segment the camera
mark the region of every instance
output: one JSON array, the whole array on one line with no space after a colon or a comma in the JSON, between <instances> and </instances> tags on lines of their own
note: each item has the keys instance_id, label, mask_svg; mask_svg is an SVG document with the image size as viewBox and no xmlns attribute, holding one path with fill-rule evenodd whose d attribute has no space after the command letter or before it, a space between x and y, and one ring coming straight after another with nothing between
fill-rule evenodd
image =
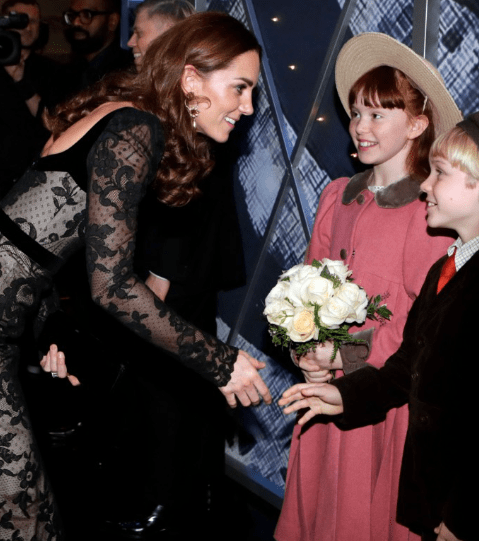
<instances>
[{"instance_id":1,"label":"camera","mask_svg":"<svg viewBox=\"0 0 479 541\"><path fill-rule=\"evenodd\" d=\"M19 34L8 29L23 29L29 24L29 18L27 14L10 13L9 15L0 18L0 65L12 65L19 62L21 51L21 43Z\"/></svg>"}]
</instances>

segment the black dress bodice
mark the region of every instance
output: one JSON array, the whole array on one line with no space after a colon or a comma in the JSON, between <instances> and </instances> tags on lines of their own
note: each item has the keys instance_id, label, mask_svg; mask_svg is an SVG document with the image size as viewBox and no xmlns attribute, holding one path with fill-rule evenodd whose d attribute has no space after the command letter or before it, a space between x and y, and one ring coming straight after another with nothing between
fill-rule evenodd
<instances>
[{"instance_id":1,"label":"black dress bodice","mask_svg":"<svg viewBox=\"0 0 479 541\"><path fill-rule=\"evenodd\" d=\"M163 154L164 140L161 124L154 115L131 108L122 108L106 116L66 152L42 158L25 173L1 204L5 213L21 230L55 258L50 270L55 271L75 251L85 245L88 275L93 299L109 313L143 338L179 357L182 362L219 386L227 384L234 366L237 349L222 343L182 320L154 295L134 273L133 264L138 207L154 177ZM31 273L32 266L25 264L25 257L12 257L7 281L2 280L0 300L6 289L15 292L15 278ZM10 245L12 251L18 253L18 249L30 255L27 248L7 234L2 240L2 250ZM15 309L15 322L9 322L11 328L21 324L22 312ZM8 318L8 313L4 311L1 318Z\"/></svg>"}]
</instances>

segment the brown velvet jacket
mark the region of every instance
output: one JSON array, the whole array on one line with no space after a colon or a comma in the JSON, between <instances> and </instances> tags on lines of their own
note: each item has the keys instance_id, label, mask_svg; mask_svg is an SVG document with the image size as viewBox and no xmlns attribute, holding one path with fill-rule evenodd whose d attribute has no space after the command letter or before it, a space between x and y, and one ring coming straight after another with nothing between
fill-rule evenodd
<instances>
[{"instance_id":1,"label":"brown velvet jacket","mask_svg":"<svg viewBox=\"0 0 479 541\"><path fill-rule=\"evenodd\" d=\"M431 269L423 287L409 314L400 349L392 355L380 370L367 366L332 383L340 390L344 404L344 414L338 418L338 425L346 429L382 421L387 410L409 403L410 416L401 473L397 512L397 520L419 534L430 532L442 522L462 541L479 540L479 534L475 513L478 502L476 487L478 479L477 445L475 438L477 403L475 398L479 377L479 360L472 355L477 334L477 321L479 302L479 252L462 267L440 293L436 293L438 280L445 257L441 258Z\"/></svg>"}]
</instances>

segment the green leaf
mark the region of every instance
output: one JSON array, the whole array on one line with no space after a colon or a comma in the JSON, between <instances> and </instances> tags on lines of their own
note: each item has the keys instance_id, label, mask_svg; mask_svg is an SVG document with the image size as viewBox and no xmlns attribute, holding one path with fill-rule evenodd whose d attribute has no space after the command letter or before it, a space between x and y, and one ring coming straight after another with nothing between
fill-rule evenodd
<instances>
[{"instance_id":1,"label":"green leaf","mask_svg":"<svg viewBox=\"0 0 479 541\"><path fill-rule=\"evenodd\" d=\"M333 282L333 287L336 289L341 286L341 280L335 275L331 273L330 272L327 266L324 266L320 276L328 279Z\"/></svg>"},{"instance_id":2,"label":"green leaf","mask_svg":"<svg viewBox=\"0 0 479 541\"><path fill-rule=\"evenodd\" d=\"M368 318L376 321L380 320L384 321L385 320L390 320L392 313L385 304L380 306L379 305L382 299L381 294L371 298L369 304L367 308L367 316Z\"/></svg>"}]
</instances>

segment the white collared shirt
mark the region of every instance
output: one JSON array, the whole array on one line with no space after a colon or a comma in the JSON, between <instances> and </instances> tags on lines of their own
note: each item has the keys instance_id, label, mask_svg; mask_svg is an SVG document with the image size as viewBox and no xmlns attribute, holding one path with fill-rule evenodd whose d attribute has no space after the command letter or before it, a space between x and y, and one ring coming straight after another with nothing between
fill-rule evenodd
<instances>
[{"instance_id":1,"label":"white collared shirt","mask_svg":"<svg viewBox=\"0 0 479 541\"><path fill-rule=\"evenodd\" d=\"M479 249L479 235L464 244L459 237L447 250L448 256L452 255L454 248L456 248L455 261L456 271L459 271L473 256Z\"/></svg>"}]
</instances>

